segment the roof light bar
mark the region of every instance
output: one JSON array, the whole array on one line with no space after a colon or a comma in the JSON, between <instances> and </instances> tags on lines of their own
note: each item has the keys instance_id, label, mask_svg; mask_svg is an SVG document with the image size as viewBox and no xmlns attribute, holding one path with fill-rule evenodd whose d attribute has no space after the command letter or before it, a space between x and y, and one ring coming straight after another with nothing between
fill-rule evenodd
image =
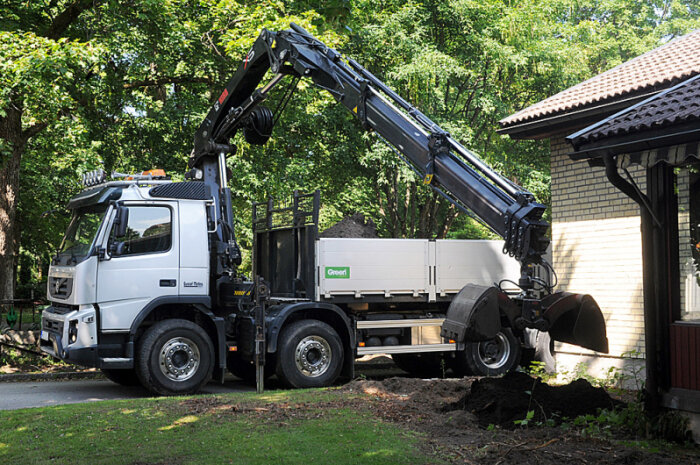
<instances>
[{"instance_id":1,"label":"roof light bar","mask_svg":"<svg viewBox=\"0 0 700 465\"><path fill-rule=\"evenodd\" d=\"M153 169L151 170L144 171L139 174L131 174L121 173L114 171L112 173L112 178L122 178L127 181L136 180L138 181L143 180L165 180L169 179L164 170L162 169Z\"/></svg>"}]
</instances>

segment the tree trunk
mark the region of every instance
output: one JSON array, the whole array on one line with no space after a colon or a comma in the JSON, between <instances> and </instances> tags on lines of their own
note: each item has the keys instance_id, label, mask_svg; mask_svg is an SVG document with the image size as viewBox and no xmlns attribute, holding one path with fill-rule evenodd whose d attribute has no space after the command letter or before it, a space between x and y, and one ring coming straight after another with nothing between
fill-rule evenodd
<instances>
[{"instance_id":1,"label":"tree trunk","mask_svg":"<svg viewBox=\"0 0 700 465\"><path fill-rule=\"evenodd\" d=\"M21 157L26 143L22 133L21 118L21 110L11 105L6 110L6 116L0 120L0 137L9 143L11 150L10 154L0 158L0 300L8 300L14 298L14 276L15 264L16 218L19 184L19 174Z\"/></svg>"}]
</instances>

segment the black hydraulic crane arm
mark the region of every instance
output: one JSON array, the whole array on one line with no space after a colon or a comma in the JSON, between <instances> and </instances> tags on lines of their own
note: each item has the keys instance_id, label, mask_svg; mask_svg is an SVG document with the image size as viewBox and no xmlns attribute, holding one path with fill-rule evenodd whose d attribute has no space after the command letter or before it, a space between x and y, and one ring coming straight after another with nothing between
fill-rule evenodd
<instances>
[{"instance_id":1,"label":"black hydraulic crane arm","mask_svg":"<svg viewBox=\"0 0 700 465\"><path fill-rule=\"evenodd\" d=\"M357 117L366 129L373 130L391 144L423 177L425 183L440 190L454 203L473 212L505 240L504 251L525 264L540 263L549 243L546 234L549 225L541 219L546 207L534 201L533 195L494 172L477 156L458 143L445 131L353 60L344 61L339 53L323 44L301 28L292 24L293 29L276 32L263 30L244 60L196 133L195 144L190 166L195 168L203 159L234 150L228 145L231 137L239 130L270 135L272 114L259 106L285 75L308 78L318 87L326 90ZM265 86L258 87L269 69L275 74Z\"/></svg>"},{"instance_id":2,"label":"black hydraulic crane arm","mask_svg":"<svg viewBox=\"0 0 700 465\"><path fill-rule=\"evenodd\" d=\"M536 282L550 290L548 285L534 276L534 265L542 263L549 241L546 235L549 225L541 219L546 207L536 202L533 195L496 173L476 155L458 143L445 131L352 59L347 60L297 25L292 24L292 29L275 32L263 30L197 131L190 161L190 177L203 181L220 193L214 197L219 222L216 258L218 265L216 287L225 286L234 273L232 265L241 259L233 234L233 220L225 157L236 150L229 140L240 130L248 142L262 145L269 139L274 123L273 112L260 104L286 76L292 76L294 86L300 78L310 79L317 87L324 89L358 118L364 129L374 131L387 142L423 177L425 182L462 209L471 211L505 240L503 251L521 262L521 275L518 284L522 291L519 296L511 298L498 287L468 285L452 300L443 329L443 336L460 341L467 340L463 330L458 337L449 332L450 322L455 322L455 328L470 327L469 340L484 340L495 337L500 325L499 314L505 314L515 329L533 328L549 331L552 338L603 352L608 350L604 318L595 300L587 295L557 292L540 299L535 291ZM269 70L273 74L270 80L260 85Z\"/></svg>"}]
</instances>

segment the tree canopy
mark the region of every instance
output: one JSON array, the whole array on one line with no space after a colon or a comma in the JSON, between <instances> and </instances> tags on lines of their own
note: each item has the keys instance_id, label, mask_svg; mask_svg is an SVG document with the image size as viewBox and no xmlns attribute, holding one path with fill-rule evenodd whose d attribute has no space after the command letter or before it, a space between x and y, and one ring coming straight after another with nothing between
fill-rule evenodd
<instances>
[{"instance_id":1,"label":"tree canopy","mask_svg":"<svg viewBox=\"0 0 700 465\"><path fill-rule=\"evenodd\" d=\"M388 0L332 0L321 2L302 0L7 0L0 7L0 180L5 186L0 198L0 280L4 281L3 297L12 296L12 278L20 269L20 286L41 279L52 251L59 243L68 218L60 213L70 196L79 190L80 173L96 167L128 173L158 167L179 179L184 172L196 128L262 28L280 30L295 22L359 62L509 178L533 192L542 203L549 204L549 158L546 143L514 141L496 134L497 120L700 26L700 0ZM326 93L303 82L275 127L272 140L261 148L237 139L238 151L230 160L238 232L244 247L250 245L250 202L270 196L283 197L295 190L322 190L324 227L347 215L358 211L376 220L381 236L487 238L490 232L422 185L412 171L374 135L364 132L356 121Z\"/></svg>"}]
</instances>

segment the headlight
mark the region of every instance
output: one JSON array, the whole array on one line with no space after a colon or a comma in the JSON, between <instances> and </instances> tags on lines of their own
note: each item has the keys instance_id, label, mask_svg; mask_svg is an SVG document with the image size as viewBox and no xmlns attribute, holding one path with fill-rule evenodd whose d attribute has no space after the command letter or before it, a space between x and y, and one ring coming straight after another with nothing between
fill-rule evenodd
<instances>
[{"instance_id":1,"label":"headlight","mask_svg":"<svg viewBox=\"0 0 700 465\"><path fill-rule=\"evenodd\" d=\"M77 328L78 320L71 320L69 324L68 338L70 344L75 343L77 340L77 335L78 331Z\"/></svg>"}]
</instances>

